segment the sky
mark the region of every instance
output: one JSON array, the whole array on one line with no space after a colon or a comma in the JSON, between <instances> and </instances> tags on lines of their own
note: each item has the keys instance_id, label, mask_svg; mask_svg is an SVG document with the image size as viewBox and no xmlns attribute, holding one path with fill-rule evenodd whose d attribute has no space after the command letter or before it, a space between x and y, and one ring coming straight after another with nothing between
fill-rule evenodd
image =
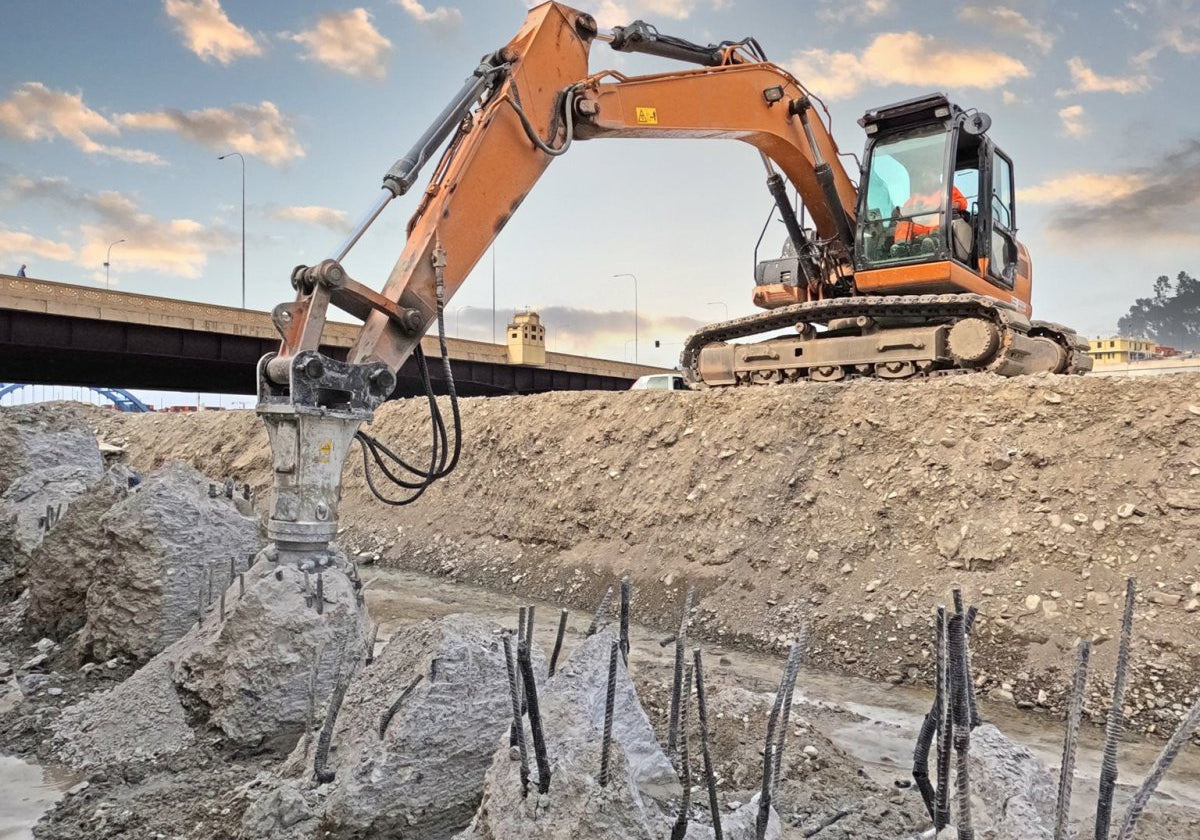
<instances>
[{"instance_id":1,"label":"sky","mask_svg":"<svg viewBox=\"0 0 1200 840\"><path fill-rule=\"evenodd\" d=\"M31 277L230 305L242 304L241 163L234 151L245 161L246 306L264 310L291 298L290 268L327 258L377 197L383 174L412 144L485 54L508 42L521 26L528 5L520 0L462 0L444 5L416 0L254 2L239 0L43 0L5 3L5 59L0 70L0 270L12 274L24 262ZM1089 335L1111 332L1135 297L1147 295L1157 275L1200 271L1200 95L1200 0L1109 2L1010 0L1004 5L906 0L579 0L604 28L644 18L666 33L705 43L750 36L827 104L841 152L861 154L864 137L856 122L865 110L934 90L992 115L991 138L1016 162L1018 235L1033 254L1035 316L1068 324ZM754 246L771 205L756 150L735 140L598 140L577 143L551 166L448 307L447 332L473 340L499 339L514 309L541 311L552 350L673 366L685 336L705 322L752 313ZM344 262L352 277L379 289L402 249L405 226L420 190L392 204ZM684 66L595 44L590 68L650 73ZM759 253L776 256L784 231L774 222Z\"/></svg>"}]
</instances>

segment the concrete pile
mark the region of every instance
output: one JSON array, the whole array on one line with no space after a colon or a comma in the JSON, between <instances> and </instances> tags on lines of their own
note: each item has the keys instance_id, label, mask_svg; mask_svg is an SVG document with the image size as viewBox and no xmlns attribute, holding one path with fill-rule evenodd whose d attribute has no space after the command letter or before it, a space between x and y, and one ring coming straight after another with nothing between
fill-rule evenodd
<instances>
[{"instance_id":1,"label":"concrete pile","mask_svg":"<svg viewBox=\"0 0 1200 840\"><path fill-rule=\"evenodd\" d=\"M103 465L96 438L88 429L81 427L60 428L39 423L31 423L0 429L0 445L5 451L4 465L0 469L0 596L6 600L16 596L23 587L30 554L40 545L45 535L54 529L71 503L102 475Z\"/></svg>"},{"instance_id":2,"label":"concrete pile","mask_svg":"<svg viewBox=\"0 0 1200 840\"><path fill-rule=\"evenodd\" d=\"M378 658L354 681L343 703L327 768L335 773L333 783L314 790L312 750L304 749L304 760L293 762L292 771L302 778L290 779L250 806L242 825L246 837L303 836L319 822L328 838L450 838L468 824L480 801L486 771L499 744L506 741L512 714L500 625L468 615L453 615L417 626L391 639Z\"/></svg>"},{"instance_id":3,"label":"concrete pile","mask_svg":"<svg viewBox=\"0 0 1200 840\"><path fill-rule=\"evenodd\" d=\"M87 620L78 645L85 656L101 661L121 654L144 662L183 636L195 622L200 604L208 606L215 594L231 583L231 559L239 573L262 544L256 520L241 516L227 498L209 496L210 480L189 466L171 462L148 476L138 490L115 504L99 521L107 538L107 557L96 565L86 601ZM87 566L86 558L66 558Z\"/></svg>"},{"instance_id":4,"label":"concrete pile","mask_svg":"<svg viewBox=\"0 0 1200 840\"><path fill-rule=\"evenodd\" d=\"M540 702L551 779L548 792L541 795L533 782L525 793L520 779L520 765L506 744L496 751L487 778L483 801L469 829L458 836L460 840L550 840L585 838L600 840L658 839L670 835L682 792L675 771L660 746L625 669L618 665L614 696L608 785L599 784L610 652L617 636L605 630L586 640L547 684ZM733 840L753 838L757 800L726 817L724 836ZM713 836L712 828L694 823L685 836L694 840ZM767 837L779 837L778 817L772 812ZM530 774L536 783L536 768Z\"/></svg>"},{"instance_id":5,"label":"concrete pile","mask_svg":"<svg viewBox=\"0 0 1200 840\"><path fill-rule=\"evenodd\" d=\"M86 596L99 567L115 562L108 535L101 523L103 515L130 492L131 471L121 464L109 469L65 510L54 528L45 535L41 543L29 556L26 578L29 594L26 622L30 632L40 637L49 637L60 641L82 628L86 619Z\"/></svg>"},{"instance_id":6,"label":"concrete pile","mask_svg":"<svg viewBox=\"0 0 1200 840\"><path fill-rule=\"evenodd\" d=\"M77 766L97 766L137 758L146 758L179 751L199 732L215 730L230 747L287 754L305 730L313 707L319 709L332 692L343 659L350 664L363 657L368 640L366 616L356 586L343 569L328 570L321 577L322 610L318 613L312 581L294 567L280 567L262 557L244 576L244 595L236 580L188 632L119 686L65 709L56 727L56 750L64 762Z\"/></svg>"}]
</instances>

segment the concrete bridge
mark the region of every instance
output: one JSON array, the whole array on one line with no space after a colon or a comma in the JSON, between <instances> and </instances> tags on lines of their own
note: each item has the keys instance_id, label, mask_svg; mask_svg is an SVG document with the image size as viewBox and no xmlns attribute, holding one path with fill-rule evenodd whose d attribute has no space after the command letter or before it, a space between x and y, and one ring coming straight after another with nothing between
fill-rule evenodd
<instances>
[{"instance_id":1,"label":"concrete bridge","mask_svg":"<svg viewBox=\"0 0 1200 840\"><path fill-rule=\"evenodd\" d=\"M278 350L279 338L268 313L0 274L0 382L174 390L253 395L256 381L255 366L261 355ZM548 353L545 366L510 365L506 346L447 338L447 344L457 391L465 396L540 392L554 390L623 390L639 376L661 369L566 354ZM322 352L343 360L359 329L356 324L331 322L326 326ZM415 362L411 358L399 372L395 397L423 394ZM435 388L445 391L437 336L427 336L422 342Z\"/></svg>"}]
</instances>

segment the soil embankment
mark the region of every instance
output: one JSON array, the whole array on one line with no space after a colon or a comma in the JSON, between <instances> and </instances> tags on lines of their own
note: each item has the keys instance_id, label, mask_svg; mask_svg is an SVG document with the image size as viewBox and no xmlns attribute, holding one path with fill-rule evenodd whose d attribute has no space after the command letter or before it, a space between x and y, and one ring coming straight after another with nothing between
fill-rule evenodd
<instances>
[{"instance_id":1,"label":"soil embankment","mask_svg":"<svg viewBox=\"0 0 1200 840\"><path fill-rule=\"evenodd\" d=\"M1182 375L1145 379L967 376L912 383L861 382L698 393L569 393L462 401L463 451L458 470L410 507L389 508L371 498L353 452L342 506L343 544L359 561L419 571L591 609L614 578L632 576L642 621L671 624L687 585L697 586L699 608L692 630L715 639L779 650L807 617L814 626L809 660L817 666L899 683L929 680L930 608L957 582L981 609L973 658L982 693L1002 702L1061 709L1076 637L1097 641L1087 713L1098 722L1105 712L1125 577L1139 579L1129 726L1168 733L1194 698L1199 650L1193 627L1200 607L1200 376ZM231 475L253 484L264 507L270 483L268 446L261 422L250 412L136 416L94 411L88 417L106 440L127 447L127 463L140 470L181 458L212 477ZM418 464L430 436L426 403L410 399L381 408L370 432Z\"/></svg>"}]
</instances>

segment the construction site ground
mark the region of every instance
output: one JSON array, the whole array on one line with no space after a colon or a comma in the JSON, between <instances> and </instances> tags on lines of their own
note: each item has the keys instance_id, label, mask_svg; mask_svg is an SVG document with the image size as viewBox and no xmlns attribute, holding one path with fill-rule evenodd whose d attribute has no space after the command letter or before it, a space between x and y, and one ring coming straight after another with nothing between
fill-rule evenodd
<instances>
[{"instance_id":1,"label":"construction site ground","mask_svg":"<svg viewBox=\"0 0 1200 840\"><path fill-rule=\"evenodd\" d=\"M555 607L571 608L578 631L609 586L625 575L633 581L635 633L631 670L652 720L663 729L671 656L656 641L674 626L687 587L697 588L690 632L710 658L714 691L727 710L713 724L726 793L754 791L765 719L785 648L807 621L812 635L780 806L786 837L798 837L841 809L853 813L815 836L893 838L920 827L920 799L906 785L915 730L930 701L933 608L958 584L981 612L972 640L973 666L985 716L1055 766L1075 641L1084 636L1096 644L1084 714L1098 725L1107 711L1125 578L1139 580L1126 739L1121 752L1121 796L1126 798L1199 692L1197 621L1200 607L1200 375L1137 379L1041 376L1015 380L973 375L917 382L790 386L723 392L566 393L462 401L463 453L456 472L407 508L382 506L365 490L360 457L353 451L341 507L341 544L363 568L368 606L386 634L428 616L465 610L513 623L516 604L540 602L538 635L551 634ZM271 482L266 432L251 411L141 416L56 404L0 411L0 435L21 424L84 422L140 473L179 459L213 478L249 482L263 511ZM164 769L132 764L88 777L95 796L125 808L165 837L234 836L244 802L236 793L253 779L262 762L199 742ZM54 662L63 672L64 695L34 698L0 712L0 752L38 756L56 708L130 672L122 664L85 680L66 651ZM1177 761L1138 834L1143 838L1188 837L1200 833L1200 762L1194 747ZM419 463L431 434L425 402L388 403L379 411L371 433ZM156 836L95 832L96 798L67 797L44 822L39 837ZM6 625L0 660L27 659L29 642ZM1099 727L1087 729L1080 776L1095 779ZM1093 785L1079 781L1075 809L1081 821L1095 800Z\"/></svg>"}]
</instances>

